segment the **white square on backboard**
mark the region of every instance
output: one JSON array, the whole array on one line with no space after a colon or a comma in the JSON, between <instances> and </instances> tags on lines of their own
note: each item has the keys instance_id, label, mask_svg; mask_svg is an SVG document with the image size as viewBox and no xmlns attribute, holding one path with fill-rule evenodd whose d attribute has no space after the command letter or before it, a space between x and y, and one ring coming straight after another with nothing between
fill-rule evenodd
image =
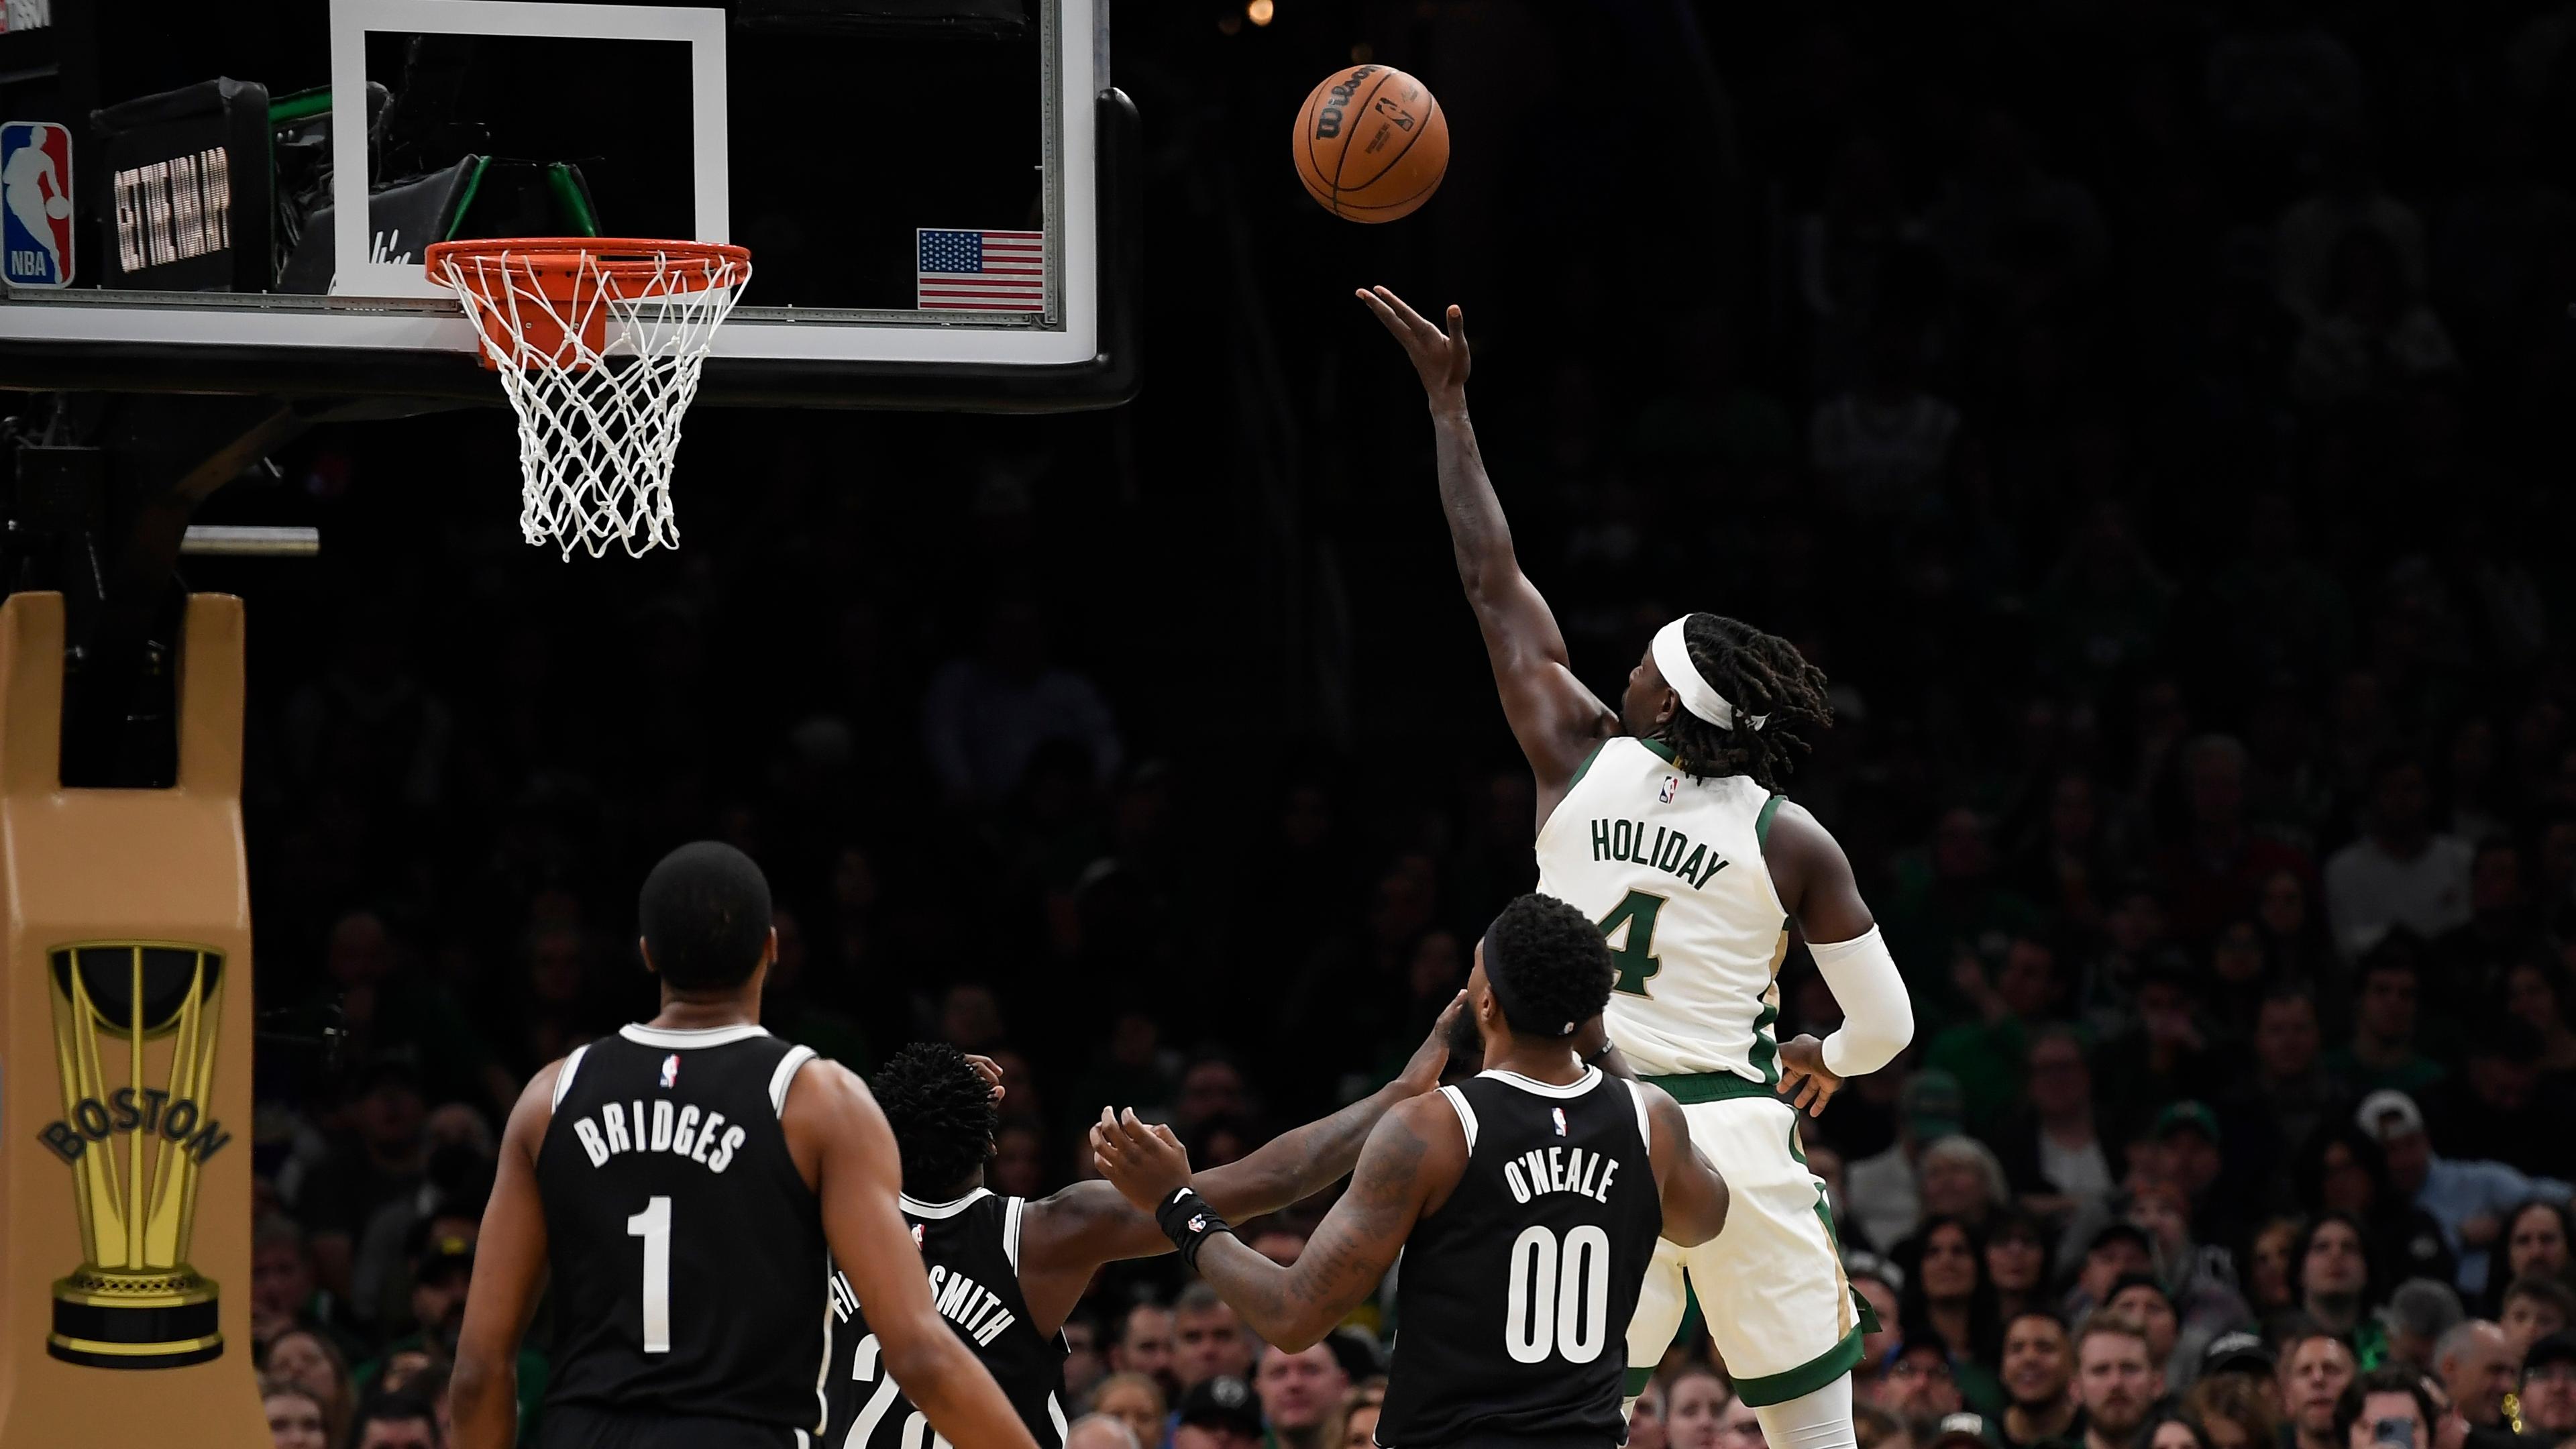
<instances>
[{"instance_id":1,"label":"white square on backboard","mask_svg":"<svg viewBox=\"0 0 2576 1449\"><path fill-rule=\"evenodd\" d=\"M690 44L694 229L690 241L730 241L725 14L720 8L492 2L488 0L332 0L330 20L335 271L330 291L335 296L437 298L451 295L426 275L418 248L405 244L413 259L403 263L376 262L367 202L370 178L365 161L366 36L371 32L452 34L676 42Z\"/></svg>"}]
</instances>

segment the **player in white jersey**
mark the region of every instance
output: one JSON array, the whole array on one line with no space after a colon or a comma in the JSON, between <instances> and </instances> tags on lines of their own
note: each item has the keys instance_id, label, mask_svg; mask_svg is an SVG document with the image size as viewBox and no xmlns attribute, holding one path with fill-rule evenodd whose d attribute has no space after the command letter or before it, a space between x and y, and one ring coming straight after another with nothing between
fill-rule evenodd
<instances>
[{"instance_id":1,"label":"player in white jersey","mask_svg":"<svg viewBox=\"0 0 2576 1449\"><path fill-rule=\"evenodd\" d=\"M1908 997L1838 844L1809 814L1779 794L1805 729L1831 726L1824 677L1784 640L1715 614L1693 613L1664 627L1631 673L1616 714L1579 682L1550 609L1518 565L1504 515L1480 460L1464 397L1470 362L1459 309L1449 308L1444 331L1382 287L1358 295L1406 349L1428 393L1435 426L1440 493L1461 578L1483 634L1509 723L1536 775L1540 890L1579 906L1604 928L1620 968L1598 1049L1612 1071L1628 1068L1681 1101L1694 1141L1729 1183L1734 1202L1724 1231L1697 1249L1661 1244L1629 1333L1632 1396L1673 1341L1683 1316L1686 1274L1740 1396L1757 1411L1772 1449L1852 1449L1851 1371L1861 1358L1862 1312L1843 1275L1822 1182L1806 1169L1796 1112L1820 1112L1845 1079L1884 1067L1912 1038ZM1794 922L1846 1015L1831 1037L1776 1041L1777 972Z\"/></svg>"}]
</instances>

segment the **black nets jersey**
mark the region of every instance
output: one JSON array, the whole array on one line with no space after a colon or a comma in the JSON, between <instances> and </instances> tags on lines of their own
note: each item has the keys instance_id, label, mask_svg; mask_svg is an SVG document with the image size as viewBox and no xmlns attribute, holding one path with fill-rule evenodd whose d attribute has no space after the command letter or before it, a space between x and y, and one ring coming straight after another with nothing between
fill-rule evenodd
<instances>
[{"instance_id":1,"label":"black nets jersey","mask_svg":"<svg viewBox=\"0 0 2576 1449\"><path fill-rule=\"evenodd\" d=\"M983 1362L1041 1449L1061 1449L1068 1425L1062 1406L1065 1353L1060 1336L1043 1335L1032 1325L1018 1277L1021 1220L1027 1202L978 1189L957 1201L930 1204L905 1196L900 1205L920 1248L934 1303L942 1316ZM868 1329L865 1311L845 1277L836 1270L831 1278L832 1340L825 1383L830 1416L821 1443L827 1449L949 1449L883 1368L877 1337Z\"/></svg>"},{"instance_id":2,"label":"black nets jersey","mask_svg":"<svg viewBox=\"0 0 2576 1449\"><path fill-rule=\"evenodd\" d=\"M634 1025L573 1052L561 1069L536 1171L549 1241L556 1334L547 1401L636 1415L730 1418L807 1433L820 1425L828 1260L818 1201L792 1162L780 1118L792 1077L815 1054L750 1025L684 1032Z\"/></svg>"},{"instance_id":3,"label":"black nets jersey","mask_svg":"<svg viewBox=\"0 0 2576 1449\"><path fill-rule=\"evenodd\" d=\"M1626 1435L1621 1399L1627 1360L1625 1336L1663 1221L1643 1097L1634 1084L1595 1070L1563 1088L1496 1070L1441 1090L1459 1116L1469 1149L1467 1167L1444 1203L1414 1226L1398 1268L1398 1329L1377 1442L1392 1449L1418 1449L1495 1439L1618 1445Z\"/></svg>"}]
</instances>

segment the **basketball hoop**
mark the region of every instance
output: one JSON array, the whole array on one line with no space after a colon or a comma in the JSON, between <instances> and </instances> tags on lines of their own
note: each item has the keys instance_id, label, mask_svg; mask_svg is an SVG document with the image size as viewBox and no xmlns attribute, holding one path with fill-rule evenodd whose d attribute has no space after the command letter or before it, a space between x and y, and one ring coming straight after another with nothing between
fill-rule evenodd
<instances>
[{"instance_id":1,"label":"basketball hoop","mask_svg":"<svg viewBox=\"0 0 2576 1449\"><path fill-rule=\"evenodd\" d=\"M751 273L749 252L742 247L700 242L586 238L520 238L436 243L427 250L428 275L456 292L479 334L483 364L498 373L519 420L523 489L522 532L529 544L558 543L567 559L577 546L596 558L614 541L632 555L678 543L669 490L682 416L694 396L713 337Z\"/></svg>"}]
</instances>

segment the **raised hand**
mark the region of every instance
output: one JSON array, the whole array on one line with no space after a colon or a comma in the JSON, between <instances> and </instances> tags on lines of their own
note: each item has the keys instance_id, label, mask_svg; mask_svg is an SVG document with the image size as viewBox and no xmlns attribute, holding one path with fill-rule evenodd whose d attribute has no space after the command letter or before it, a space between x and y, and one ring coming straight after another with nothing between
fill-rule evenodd
<instances>
[{"instance_id":1,"label":"raised hand","mask_svg":"<svg viewBox=\"0 0 2576 1449\"><path fill-rule=\"evenodd\" d=\"M1467 993L1462 989L1440 1014L1423 1043L1419 1046L1394 1082L1409 1095L1420 1095L1436 1089L1447 1065L1449 1054L1449 1036L1456 1018L1464 1011Z\"/></svg>"},{"instance_id":2,"label":"raised hand","mask_svg":"<svg viewBox=\"0 0 2576 1449\"><path fill-rule=\"evenodd\" d=\"M1446 311L1447 331L1425 319L1387 287L1360 289L1356 294L1407 352L1433 404L1462 403L1471 365L1469 347L1464 333L1462 309L1452 304Z\"/></svg>"},{"instance_id":3,"label":"raised hand","mask_svg":"<svg viewBox=\"0 0 2576 1449\"><path fill-rule=\"evenodd\" d=\"M996 1060L986 1056L968 1053L965 1058L990 1087L990 1100L997 1105L1004 1099L1006 1092L1003 1082L1003 1070Z\"/></svg>"},{"instance_id":4,"label":"raised hand","mask_svg":"<svg viewBox=\"0 0 2576 1449\"><path fill-rule=\"evenodd\" d=\"M1141 1122L1130 1107L1121 1114L1106 1109L1090 1134L1096 1167L1132 1205L1149 1216L1190 1182L1190 1166L1187 1152L1166 1126Z\"/></svg>"}]
</instances>

